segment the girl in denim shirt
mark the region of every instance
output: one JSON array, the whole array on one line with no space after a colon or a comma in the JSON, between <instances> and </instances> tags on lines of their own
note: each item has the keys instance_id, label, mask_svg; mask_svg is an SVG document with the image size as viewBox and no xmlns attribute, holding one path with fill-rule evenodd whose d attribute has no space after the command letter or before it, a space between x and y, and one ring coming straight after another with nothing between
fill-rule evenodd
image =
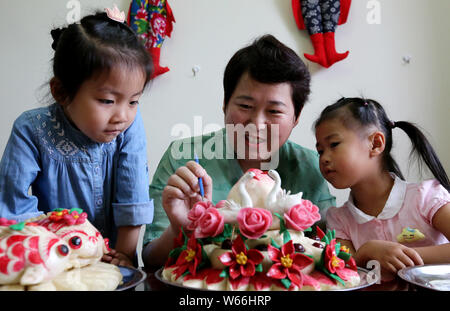
<instances>
[{"instance_id":1,"label":"girl in denim shirt","mask_svg":"<svg viewBox=\"0 0 450 311\"><path fill-rule=\"evenodd\" d=\"M150 224L153 217L153 203L148 194L148 175L145 132L138 106L138 101L152 74L151 59L133 31L122 21L103 12L84 17L79 23L70 24L65 28L52 30L54 55L53 66L54 77L50 81L51 93L56 102L49 106L24 112L15 122L0 164L0 217L22 221L59 208L80 207L88 214L88 218L110 242L113 250L102 258L114 264L129 265L135 260L136 248L141 224Z\"/></svg>"}]
</instances>

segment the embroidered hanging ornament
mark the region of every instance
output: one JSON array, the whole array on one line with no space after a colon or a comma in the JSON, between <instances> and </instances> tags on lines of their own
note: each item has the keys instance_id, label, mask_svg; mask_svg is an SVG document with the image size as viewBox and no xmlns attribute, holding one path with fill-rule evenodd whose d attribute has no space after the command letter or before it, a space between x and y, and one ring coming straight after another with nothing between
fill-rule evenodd
<instances>
[{"instance_id":1,"label":"embroidered hanging ornament","mask_svg":"<svg viewBox=\"0 0 450 311\"><path fill-rule=\"evenodd\" d=\"M335 46L335 33L337 26L346 23L351 5L351 0L292 0L292 5L294 17L297 25L300 30L307 29L315 52L314 55L306 54L303 55L312 62L317 63L326 68L330 67L334 64L344 59L348 56L349 52L341 53L337 52Z\"/></svg>"},{"instance_id":2,"label":"embroidered hanging ornament","mask_svg":"<svg viewBox=\"0 0 450 311\"><path fill-rule=\"evenodd\" d=\"M152 77L152 79L159 75L163 74L170 69L167 67L161 67L160 62L160 56L161 48L166 36L171 36L171 34L175 20L171 8L166 0L133 0L130 5L127 21L128 25L136 32L148 51L152 57L154 70Z\"/></svg>"}]
</instances>

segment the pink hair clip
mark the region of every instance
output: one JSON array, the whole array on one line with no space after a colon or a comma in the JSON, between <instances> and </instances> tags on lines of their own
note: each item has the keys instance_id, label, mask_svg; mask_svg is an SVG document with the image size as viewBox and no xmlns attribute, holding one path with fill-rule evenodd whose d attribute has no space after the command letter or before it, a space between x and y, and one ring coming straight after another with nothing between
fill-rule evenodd
<instances>
[{"instance_id":1,"label":"pink hair clip","mask_svg":"<svg viewBox=\"0 0 450 311\"><path fill-rule=\"evenodd\" d=\"M119 10L116 4L114 4L114 8L113 9L107 8L105 8L106 13L109 18L115 21L122 23L125 21L125 14L123 11L119 11Z\"/></svg>"}]
</instances>

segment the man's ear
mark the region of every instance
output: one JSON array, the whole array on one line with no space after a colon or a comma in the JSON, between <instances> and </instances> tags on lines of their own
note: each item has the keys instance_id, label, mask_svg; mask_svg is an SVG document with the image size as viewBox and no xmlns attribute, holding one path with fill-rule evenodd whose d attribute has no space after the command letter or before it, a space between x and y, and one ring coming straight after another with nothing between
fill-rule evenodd
<instances>
[{"instance_id":1,"label":"man's ear","mask_svg":"<svg viewBox=\"0 0 450 311\"><path fill-rule=\"evenodd\" d=\"M386 143L385 139L385 135L380 131L375 132L369 136L370 148L370 155L374 157L374 156L378 156L382 154L385 149Z\"/></svg>"},{"instance_id":2,"label":"man's ear","mask_svg":"<svg viewBox=\"0 0 450 311\"><path fill-rule=\"evenodd\" d=\"M299 112L298 115L297 117L296 115L296 118L294 122L294 127L298 125L299 121L302 111L303 107L302 107Z\"/></svg>"},{"instance_id":3,"label":"man's ear","mask_svg":"<svg viewBox=\"0 0 450 311\"><path fill-rule=\"evenodd\" d=\"M50 80L50 88L52 95L55 100L55 101L64 106L68 97L65 90L64 89L61 82L58 78L54 77Z\"/></svg>"}]
</instances>

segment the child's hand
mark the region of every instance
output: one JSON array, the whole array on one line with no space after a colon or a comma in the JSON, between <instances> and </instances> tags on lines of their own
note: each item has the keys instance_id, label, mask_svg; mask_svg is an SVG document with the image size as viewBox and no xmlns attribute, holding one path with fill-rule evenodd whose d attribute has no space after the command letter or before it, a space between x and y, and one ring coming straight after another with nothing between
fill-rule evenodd
<instances>
[{"instance_id":1,"label":"child's hand","mask_svg":"<svg viewBox=\"0 0 450 311\"><path fill-rule=\"evenodd\" d=\"M380 263L382 278L385 282L394 278L398 270L406 267L424 264L420 255L413 249L398 243L387 241L375 240L371 240L362 245L358 250L356 256L365 261L372 260L376 260Z\"/></svg>"},{"instance_id":2,"label":"child's hand","mask_svg":"<svg viewBox=\"0 0 450 311\"><path fill-rule=\"evenodd\" d=\"M194 204L202 199L199 193L200 189L199 187L198 178L202 177L206 200L211 200L212 196L212 179L200 165L193 161L189 161L186 165L177 169L175 173L168 180L167 186L164 189L162 195L162 204L174 230L174 232L178 232L180 226L186 227L188 224L187 214Z\"/></svg>"},{"instance_id":3,"label":"child's hand","mask_svg":"<svg viewBox=\"0 0 450 311\"><path fill-rule=\"evenodd\" d=\"M112 250L107 254L104 254L101 261L116 265L125 266L133 268L134 267L132 261L125 254L118 252L114 249L110 249Z\"/></svg>"}]
</instances>

